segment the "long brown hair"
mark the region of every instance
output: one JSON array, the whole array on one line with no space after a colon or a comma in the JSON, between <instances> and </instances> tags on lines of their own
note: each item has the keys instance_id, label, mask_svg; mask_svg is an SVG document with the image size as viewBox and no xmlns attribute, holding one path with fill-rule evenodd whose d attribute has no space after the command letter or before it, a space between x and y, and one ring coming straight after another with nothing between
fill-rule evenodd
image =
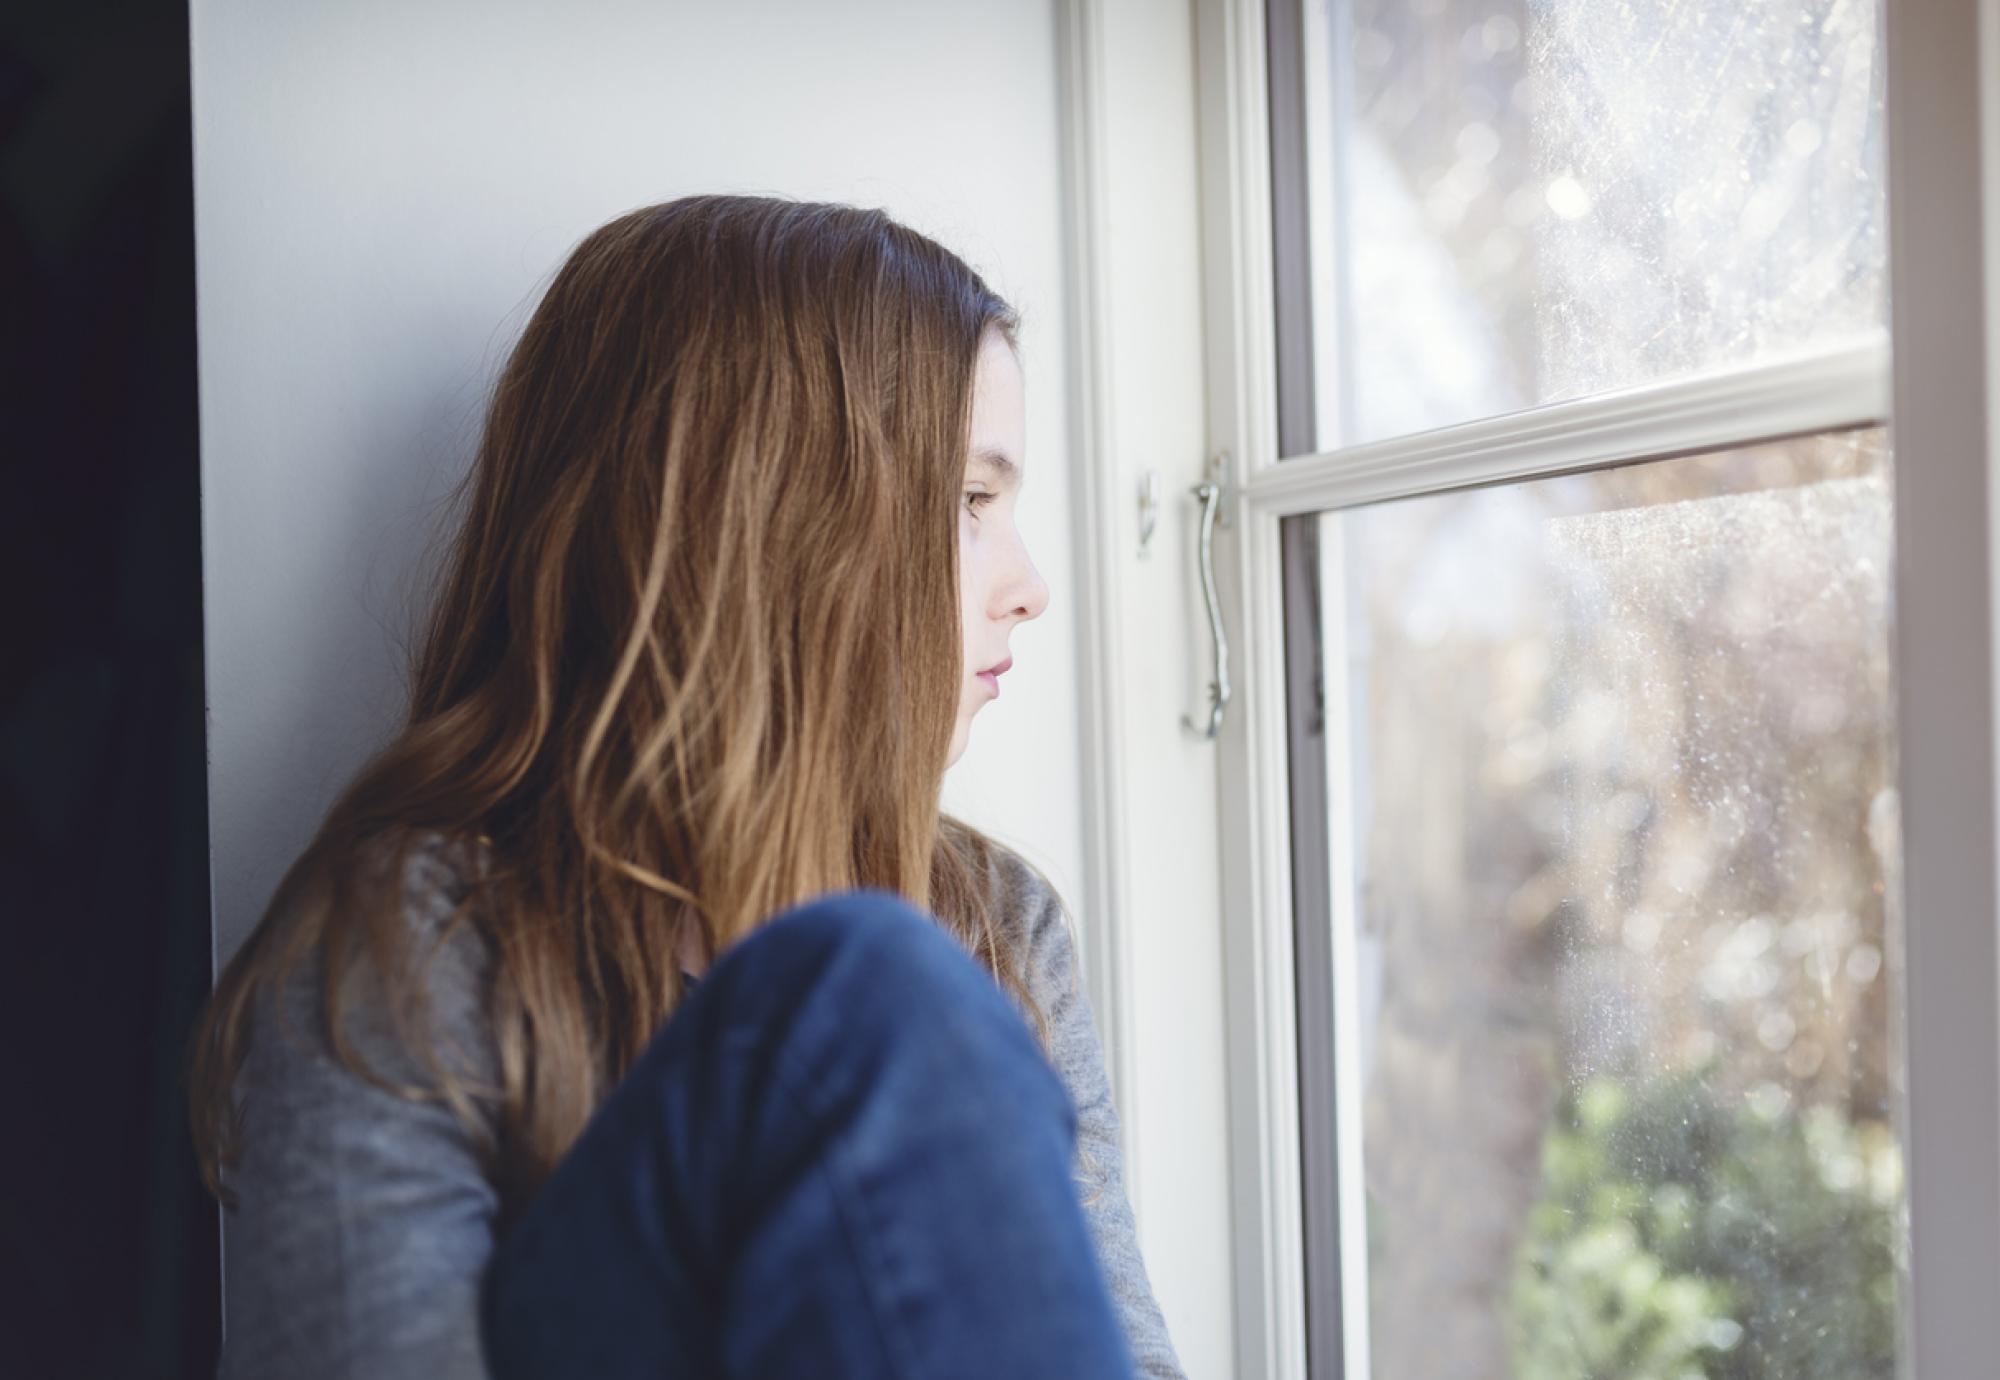
<instances>
[{"instance_id":1,"label":"long brown hair","mask_svg":"<svg viewBox=\"0 0 2000 1380\"><path fill-rule=\"evenodd\" d=\"M435 1086L403 1093L442 1097L471 1124L476 1096L498 1100L493 1169L506 1204L529 1197L681 997L680 944L714 955L784 908L831 890L878 886L931 911L1028 1011L1046 1046L1049 1035L995 904L996 846L938 809L962 680L956 529L977 352L989 329L1016 344L1017 315L964 261L878 210L746 196L694 196L629 212L586 237L555 276L498 380L467 486L465 510L416 656L407 722L346 788L219 980L189 1053L192 1121L208 1186L229 1202L223 1178L247 1113L231 1092L247 1046L255 993L273 988L313 945L322 953L325 1030L339 1058L385 1087L343 1038L341 1014L351 959L365 958L388 983L405 1037L423 1029L424 990L402 907L406 856L423 839L456 846L472 886L449 923L475 925L494 953L491 1014L502 1087L479 1090L414 1039Z\"/></svg>"}]
</instances>

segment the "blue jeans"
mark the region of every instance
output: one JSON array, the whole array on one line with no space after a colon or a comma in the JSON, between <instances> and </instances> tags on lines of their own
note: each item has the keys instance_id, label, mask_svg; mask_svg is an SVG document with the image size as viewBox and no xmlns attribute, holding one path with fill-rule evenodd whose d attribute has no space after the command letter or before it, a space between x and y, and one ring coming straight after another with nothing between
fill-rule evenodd
<instances>
[{"instance_id":1,"label":"blue jeans","mask_svg":"<svg viewBox=\"0 0 2000 1380\"><path fill-rule=\"evenodd\" d=\"M995 983L936 922L888 892L860 891L828 896L780 915L726 952L655 1037L497 1248L482 1283L482 1322L488 1365L497 1380L648 1377L895 1377L899 1380L981 1380L985 1377L1130 1377L1132 1370L1071 1177L1075 1108L1019 1012Z\"/></svg>"}]
</instances>

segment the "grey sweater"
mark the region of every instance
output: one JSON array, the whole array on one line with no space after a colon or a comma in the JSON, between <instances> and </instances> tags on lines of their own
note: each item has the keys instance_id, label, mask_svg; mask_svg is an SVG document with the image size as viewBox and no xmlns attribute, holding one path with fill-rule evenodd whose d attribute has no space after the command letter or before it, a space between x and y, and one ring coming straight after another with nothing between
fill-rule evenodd
<instances>
[{"instance_id":1,"label":"grey sweater","mask_svg":"<svg viewBox=\"0 0 2000 1380\"><path fill-rule=\"evenodd\" d=\"M296 969L279 1002L260 1006L238 1088L245 1114L240 1160L228 1176L240 1202L227 1219L224 1347L220 1380L486 1380L478 1324L478 1280L494 1245L499 1203L474 1136L439 1102L407 1100L373 1085L333 1059L322 1034L319 963L311 958ZM1078 1188L1104 1273L1141 1376L1182 1380L1183 1375L1150 1289L1121 1175L1119 1129L1091 1013L1078 984L1073 943L1059 899L1030 867L1009 852L1002 857L1005 910L1023 926L1029 990L1051 1023L1053 1062L1078 1107ZM454 1062L483 1083L499 1082L486 1001L491 956L471 926L459 926L428 969L432 1019ZM367 1065L398 1081L428 1082L390 1027L383 998L356 969L346 1028ZM440 846L414 850L407 879L411 922L419 939L434 938L467 884Z\"/></svg>"}]
</instances>

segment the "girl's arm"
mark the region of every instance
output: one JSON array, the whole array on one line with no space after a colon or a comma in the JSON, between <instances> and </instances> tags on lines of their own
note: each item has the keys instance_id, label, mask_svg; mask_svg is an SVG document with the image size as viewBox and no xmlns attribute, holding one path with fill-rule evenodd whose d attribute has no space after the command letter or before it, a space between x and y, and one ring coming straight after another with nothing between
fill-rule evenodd
<instances>
[{"instance_id":1,"label":"girl's arm","mask_svg":"<svg viewBox=\"0 0 2000 1380\"><path fill-rule=\"evenodd\" d=\"M1186 1380L1153 1293L1138 1245L1135 1223L1122 1181L1120 1129L1089 1004L1078 982L1074 945L1060 900L1042 879L1016 857L1007 860L1008 903L1028 918L1027 977L1030 991L1051 1023L1052 1060L1068 1087L1078 1112L1079 1187L1104 1276L1126 1332L1138 1374L1156 1380Z\"/></svg>"},{"instance_id":2,"label":"girl's arm","mask_svg":"<svg viewBox=\"0 0 2000 1380\"><path fill-rule=\"evenodd\" d=\"M320 995L321 965L315 952L292 975L280 1000L263 1002L237 1089L246 1099L240 1161L227 1176L240 1204L227 1218L225 1328L220 1380L280 1377L296 1380L486 1380L478 1326L478 1283L492 1246L498 1202L483 1170L478 1142L442 1102L408 1100L372 1084L335 1059L325 1040ZM482 1082L497 1083L486 1016L484 949L469 927L460 927L428 969L432 1023L450 1046L443 1057ZM430 1083L394 1034L379 987L359 966L347 987L345 1029L368 1066L396 1082ZM450 908L453 891L437 860L420 856L412 864L410 900L421 952Z\"/></svg>"}]
</instances>

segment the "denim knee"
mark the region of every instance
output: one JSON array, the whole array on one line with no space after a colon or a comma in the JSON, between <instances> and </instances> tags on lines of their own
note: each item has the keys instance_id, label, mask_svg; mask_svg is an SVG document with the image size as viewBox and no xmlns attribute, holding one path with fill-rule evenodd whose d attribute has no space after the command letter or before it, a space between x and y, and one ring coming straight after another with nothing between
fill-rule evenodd
<instances>
[{"instance_id":1,"label":"denim knee","mask_svg":"<svg viewBox=\"0 0 2000 1380\"><path fill-rule=\"evenodd\" d=\"M898 1011L953 1005L995 984L972 956L940 923L897 894L883 890L868 889L831 893L802 904L773 918L741 946L784 951L783 958L818 969L825 980L843 987L842 1006L858 1014L874 1003L893 1003Z\"/></svg>"},{"instance_id":2,"label":"denim knee","mask_svg":"<svg viewBox=\"0 0 2000 1380\"><path fill-rule=\"evenodd\" d=\"M1004 1058L1032 1052L1036 1062L1045 1062L1025 1019L991 975L939 921L892 892L869 889L827 894L778 915L723 957L741 964L738 986L770 984L802 995L806 986L841 1015L843 1026L858 1038L864 1030L920 1038L953 1027L963 1032L969 1024L983 1031L982 1043Z\"/></svg>"}]
</instances>

